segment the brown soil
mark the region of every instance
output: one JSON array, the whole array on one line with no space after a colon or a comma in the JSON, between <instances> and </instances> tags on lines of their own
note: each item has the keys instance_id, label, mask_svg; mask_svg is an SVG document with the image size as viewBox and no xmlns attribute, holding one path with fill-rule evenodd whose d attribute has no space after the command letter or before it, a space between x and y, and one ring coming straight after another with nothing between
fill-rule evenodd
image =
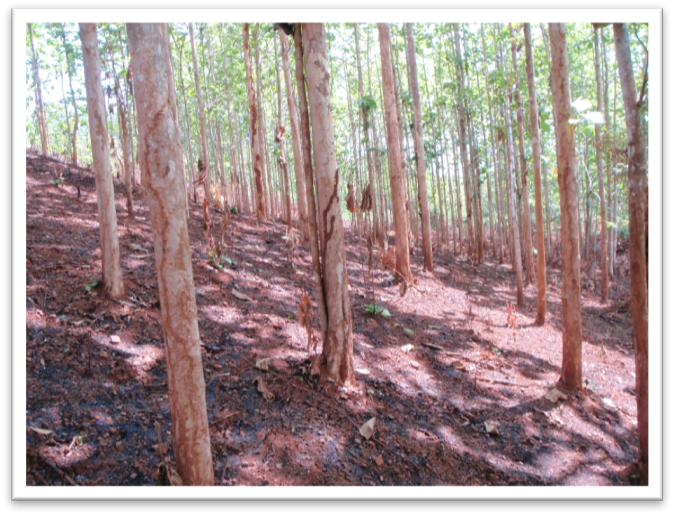
<instances>
[{"instance_id":1,"label":"brown soil","mask_svg":"<svg viewBox=\"0 0 674 515\"><path fill-rule=\"evenodd\" d=\"M514 277L509 266L490 259L478 267L446 250L435 253L436 274L423 273L419 248L413 254L413 273L418 282L402 298L389 273L376 267L370 279L366 269L367 249L350 230L346 231L358 387L345 391L312 375L306 333L296 319L302 292L313 295L308 247L296 247L292 269L281 223L259 223L252 217L233 214L226 235L226 258L221 269L210 266L202 226L202 207L190 203L190 232L216 485L630 485L637 481L629 468L637 454L634 360L629 311L620 305L627 297L626 256L620 255L622 275L611 285L611 305L601 306L590 277L583 282L584 390L553 403L545 397L558 381L562 347L559 265L549 270L548 324L533 326L536 307L535 284L526 288L526 307L509 311L506 304L514 302ZM27 485L156 485L159 456L155 423L159 421L171 460L171 422L151 229L144 199L136 198L136 221L127 219L122 185L116 184L120 244L127 300L115 303L91 285L101 276L94 175L91 171L28 155L27 159L26 420ZM374 297L392 316L370 316L364 308ZM374 436L368 440L359 434L359 427L375 416ZM63 169L63 181L56 187L52 182L54 165ZM271 358L267 372L255 366L261 358ZM250 302L233 296L233 289L250 297ZM217 228L223 212L211 211Z\"/></svg>"}]
</instances>

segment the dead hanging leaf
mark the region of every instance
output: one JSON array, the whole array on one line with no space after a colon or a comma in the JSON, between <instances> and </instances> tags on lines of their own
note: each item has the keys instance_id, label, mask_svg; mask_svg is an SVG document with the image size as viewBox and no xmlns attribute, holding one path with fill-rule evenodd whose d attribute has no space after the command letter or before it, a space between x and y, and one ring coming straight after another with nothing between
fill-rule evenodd
<instances>
[{"instance_id":1,"label":"dead hanging leaf","mask_svg":"<svg viewBox=\"0 0 674 515\"><path fill-rule=\"evenodd\" d=\"M487 433L491 436L499 436L500 434L498 429L496 425L489 422L485 422L485 428Z\"/></svg>"},{"instance_id":2,"label":"dead hanging leaf","mask_svg":"<svg viewBox=\"0 0 674 515\"><path fill-rule=\"evenodd\" d=\"M323 356L317 354L311 359L311 363L310 376L319 376L320 374L320 368L323 361Z\"/></svg>"},{"instance_id":3,"label":"dead hanging leaf","mask_svg":"<svg viewBox=\"0 0 674 515\"><path fill-rule=\"evenodd\" d=\"M245 294L240 292L234 288L232 288L232 293L237 299L247 301L253 301L250 297Z\"/></svg>"},{"instance_id":4,"label":"dead hanging leaf","mask_svg":"<svg viewBox=\"0 0 674 515\"><path fill-rule=\"evenodd\" d=\"M313 319L313 313L311 305L311 300L307 294L302 294L301 300L298 312L298 320L300 324L307 332L307 352L311 353L316 351L317 339L314 338L312 329Z\"/></svg>"},{"instance_id":5,"label":"dead hanging leaf","mask_svg":"<svg viewBox=\"0 0 674 515\"><path fill-rule=\"evenodd\" d=\"M275 397L273 393L269 391L268 387L264 381L260 376L256 376L252 383L257 384L257 388L267 402L273 401Z\"/></svg>"},{"instance_id":6,"label":"dead hanging leaf","mask_svg":"<svg viewBox=\"0 0 674 515\"><path fill-rule=\"evenodd\" d=\"M52 430L36 427L30 427L29 429L39 434L44 435L48 435L53 434L53 431Z\"/></svg>"},{"instance_id":7,"label":"dead hanging leaf","mask_svg":"<svg viewBox=\"0 0 674 515\"><path fill-rule=\"evenodd\" d=\"M545 398L551 402L555 403L560 399L565 400L569 397L568 396L556 388L551 389L545 397Z\"/></svg>"},{"instance_id":8,"label":"dead hanging leaf","mask_svg":"<svg viewBox=\"0 0 674 515\"><path fill-rule=\"evenodd\" d=\"M376 421L376 417L373 417L370 419L359 428L359 432L367 441L371 438L374 433L374 425Z\"/></svg>"},{"instance_id":9,"label":"dead hanging leaf","mask_svg":"<svg viewBox=\"0 0 674 515\"><path fill-rule=\"evenodd\" d=\"M263 358L256 361L255 366L259 369L264 371L268 371L269 369L269 365L271 361L271 358Z\"/></svg>"}]
</instances>

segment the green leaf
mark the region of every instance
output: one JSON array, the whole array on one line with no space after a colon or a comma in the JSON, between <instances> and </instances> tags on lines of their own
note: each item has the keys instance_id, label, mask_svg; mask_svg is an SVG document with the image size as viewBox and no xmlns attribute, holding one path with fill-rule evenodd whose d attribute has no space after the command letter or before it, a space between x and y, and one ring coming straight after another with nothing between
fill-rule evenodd
<instances>
[{"instance_id":1,"label":"green leaf","mask_svg":"<svg viewBox=\"0 0 674 515\"><path fill-rule=\"evenodd\" d=\"M222 260L227 263L231 266L233 265L233 262L231 258L226 257L222 257Z\"/></svg>"},{"instance_id":2,"label":"green leaf","mask_svg":"<svg viewBox=\"0 0 674 515\"><path fill-rule=\"evenodd\" d=\"M414 331L412 329L405 327L404 328L405 333L411 336L415 335L414 334Z\"/></svg>"},{"instance_id":3,"label":"green leaf","mask_svg":"<svg viewBox=\"0 0 674 515\"><path fill-rule=\"evenodd\" d=\"M86 285L85 286L85 290L89 292L99 284L99 281L94 281L90 283Z\"/></svg>"},{"instance_id":4,"label":"green leaf","mask_svg":"<svg viewBox=\"0 0 674 515\"><path fill-rule=\"evenodd\" d=\"M441 327L433 325L431 325L430 324L429 329L436 330L441 330Z\"/></svg>"}]
</instances>

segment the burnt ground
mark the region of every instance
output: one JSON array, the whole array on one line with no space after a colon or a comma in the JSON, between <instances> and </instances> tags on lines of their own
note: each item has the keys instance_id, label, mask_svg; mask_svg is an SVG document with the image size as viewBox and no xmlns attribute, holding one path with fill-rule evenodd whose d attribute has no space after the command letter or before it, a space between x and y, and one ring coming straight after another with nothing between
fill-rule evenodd
<instances>
[{"instance_id":1,"label":"burnt ground","mask_svg":"<svg viewBox=\"0 0 674 515\"><path fill-rule=\"evenodd\" d=\"M308 247L298 246L290 263L283 223L260 223L251 217L232 213L221 268L211 266L202 228L202 207L190 203L190 232L216 485L628 485L637 482L630 468L637 454L634 358L629 311L617 306L629 296L625 254L620 256L622 276L611 284L611 304L601 305L589 277L583 292L583 391L553 402L545 398L559 379L562 349L559 265L549 268L548 324L533 326L536 307L536 284L527 286L525 308L514 311L506 306L515 302L514 274L491 258L478 267L446 250L435 253L436 274L423 273L419 248L413 255L413 272L417 282L402 298L389 273L378 266L368 275L366 246L347 230L347 255L354 328L356 388L346 391L311 375L305 332L296 317L302 292L313 295ZM160 461L155 423L159 423L172 461L171 422L151 228L145 199L136 197L136 221L127 219L122 185L115 182L120 244L127 299L119 303L106 298L95 284L101 273L94 175L93 171L27 155L26 397L26 485L155 485ZM374 297L392 315L372 317L365 309ZM365 440L358 427L375 416L374 437ZM63 180L57 187L51 182L54 165L63 170ZM232 289L251 298L240 301ZM223 212L211 211L218 224Z\"/></svg>"}]
</instances>

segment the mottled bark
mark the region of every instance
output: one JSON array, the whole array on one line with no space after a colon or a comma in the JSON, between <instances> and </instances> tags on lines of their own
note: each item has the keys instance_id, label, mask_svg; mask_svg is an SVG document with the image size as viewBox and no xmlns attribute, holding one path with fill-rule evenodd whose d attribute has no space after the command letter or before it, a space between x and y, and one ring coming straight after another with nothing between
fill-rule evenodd
<instances>
[{"instance_id":1,"label":"mottled bark","mask_svg":"<svg viewBox=\"0 0 674 515\"><path fill-rule=\"evenodd\" d=\"M209 162L208 141L205 112L198 70L198 66L194 38L194 23L189 23L189 30L193 65L193 69L199 112L201 153L200 154L202 164L204 168L205 177L204 182L205 198L210 198L211 192L211 174Z\"/></svg>"},{"instance_id":2,"label":"mottled bark","mask_svg":"<svg viewBox=\"0 0 674 515\"><path fill-rule=\"evenodd\" d=\"M255 184L256 212L259 219L265 221L267 220L267 209L265 196L264 175L259 128L258 109L253 81L250 54L249 31L249 23L243 23L243 45L249 112L249 117L254 176Z\"/></svg>"},{"instance_id":3,"label":"mottled bark","mask_svg":"<svg viewBox=\"0 0 674 515\"><path fill-rule=\"evenodd\" d=\"M116 299L122 298L125 294L122 278L113 185L112 180L105 105L103 89L100 77L100 65L96 24L80 23L80 29L85 77L89 125L96 186L100 238L101 244L101 261L104 288L109 296Z\"/></svg>"},{"instance_id":4,"label":"mottled bark","mask_svg":"<svg viewBox=\"0 0 674 515\"><path fill-rule=\"evenodd\" d=\"M304 55L302 39L302 24L295 24L294 37L296 82L298 90L300 120L301 124L302 153L305 176L305 188L310 239L310 248L312 256L312 267L321 332L323 341L327 341L328 335L328 318L321 266L321 250L318 239L319 229L317 217L316 197L314 193L314 179L309 111L306 92L304 69Z\"/></svg>"},{"instance_id":5,"label":"mottled bark","mask_svg":"<svg viewBox=\"0 0 674 515\"><path fill-rule=\"evenodd\" d=\"M431 233L430 214L428 204L428 195L426 181L425 153L424 148L422 120L415 50L415 46L412 28L412 24L406 23L406 35L408 47L408 54L407 58L409 67L410 87L412 93L414 109L414 137L417 162L419 202L421 211L421 217L422 241L424 256L424 265L427 270L433 272L433 262Z\"/></svg>"},{"instance_id":6,"label":"mottled bark","mask_svg":"<svg viewBox=\"0 0 674 515\"><path fill-rule=\"evenodd\" d=\"M290 67L289 62L289 47L286 35L282 30L278 31L281 42L281 49L283 70L290 122L295 177L299 218L302 235L305 242L309 242L309 228L307 211L306 192L303 164L303 158L301 148L301 137L295 97L293 93Z\"/></svg>"},{"instance_id":7,"label":"mottled bark","mask_svg":"<svg viewBox=\"0 0 674 515\"><path fill-rule=\"evenodd\" d=\"M352 322L348 290L348 282L343 225L342 221L330 96L328 65L325 44L325 30L323 24L303 24L303 46L306 53L306 78L313 136L313 152L316 174L316 194L318 202L318 215L321 221L320 227L322 268L328 321L327 338L323 343L323 355L326 359L328 377L337 384L350 386L354 384Z\"/></svg>"},{"instance_id":8,"label":"mottled bark","mask_svg":"<svg viewBox=\"0 0 674 515\"><path fill-rule=\"evenodd\" d=\"M649 425L648 354L648 274L646 221L647 181L647 156L641 109L643 97L638 99L633 72L627 24L613 24L614 38L623 100L625 107L625 118L628 137L628 182L629 196L630 272L631 311L635 349L638 440L638 461L641 483L647 486L649 481L649 446L648 431Z\"/></svg>"},{"instance_id":9,"label":"mottled bark","mask_svg":"<svg viewBox=\"0 0 674 515\"><path fill-rule=\"evenodd\" d=\"M561 217L562 297L563 346L562 368L560 382L572 391L582 389L582 326L580 274L578 197L577 163L574 142L574 126L569 123L572 113L569 67L564 24L550 23L549 28L551 55L552 89L556 112L555 129L557 144L557 159Z\"/></svg>"},{"instance_id":10,"label":"mottled bark","mask_svg":"<svg viewBox=\"0 0 674 515\"><path fill-rule=\"evenodd\" d=\"M197 310L187 223L183 152L180 137L173 72L171 67L167 28L166 24L128 24L127 29L132 66L135 78L135 93L138 99L138 133L142 142L140 158L142 162L155 242L155 252L162 322L165 343L174 450L176 458L177 471L185 485L214 485L214 480L197 315Z\"/></svg>"},{"instance_id":11,"label":"mottled bark","mask_svg":"<svg viewBox=\"0 0 674 515\"><path fill-rule=\"evenodd\" d=\"M379 23L378 26L381 58L382 64L382 79L384 98L384 110L386 121L389 157L389 174L391 189L393 213L396 238L396 266L397 278L407 283L412 279L409 255L408 228L406 210L404 177L402 156L400 146L400 128L396 114L396 105L393 70L391 58L391 49L388 25Z\"/></svg>"},{"instance_id":12,"label":"mottled bark","mask_svg":"<svg viewBox=\"0 0 674 515\"><path fill-rule=\"evenodd\" d=\"M546 306L546 273L545 250L545 236L542 200L541 175L540 141L538 119L538 112L531 35L531 28L529 23L524 23L527 80L529 96L529 110L532 135L532 160L534 175L537 252L537 282L538 290L536 324L541 325L545 324Z\"/></svg>"}]
</instances>

